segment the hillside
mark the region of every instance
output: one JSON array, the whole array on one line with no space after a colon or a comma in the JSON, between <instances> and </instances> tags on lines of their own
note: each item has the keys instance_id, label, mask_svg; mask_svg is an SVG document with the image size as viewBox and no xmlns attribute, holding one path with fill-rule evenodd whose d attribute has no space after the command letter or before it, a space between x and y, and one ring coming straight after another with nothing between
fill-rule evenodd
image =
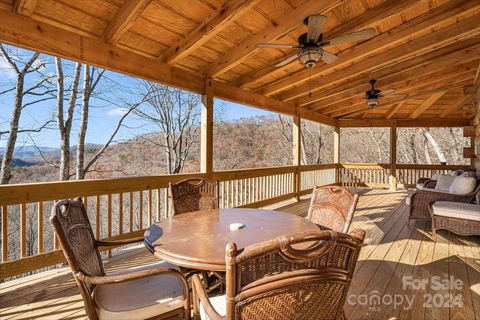
<instances>
[{"instance_id":1,"label":"hillside","mask_svg":"<svg viewBox=\"0 0 480 320\"><path fill-rule=\"evenodd\" d=\"M214 170L221 170L288 165L292 163L291 138L291 129L289 121L284 119L264 118L241 119L237 121L216 123L214 127ZM87 178L101 178L142 175L156 175L168 173L165 150L161 145L163 137L160 133L152 133L111 145L100 158L93 171L87 174ZM341 162L389 163L389 130L382 128L352 128L342 129L341 144ZM306 164L329 163L333 162L333 128L308 122L302 124L304 146L301 151ZM398 163L439 163L438 156L418 129L398 129ZM17 165L14 170L12 183L51 181L57 180L58 171L52 164L58 163L58 150L50 150L43 156L53 163L47 163L39 156L17 160ZM463 147L467 145L467 139L463 138L461 128L447 129L436 128L431 130L447 159L447 163L468 164L467 160L462 158ZM200 147L198 136L186 160L183 172L199 172L199 159ZM90 144L86 152L87 160L93 156L101 146ZM72 157L76 154L73 146Z\"/></svg>"}]
</instances>

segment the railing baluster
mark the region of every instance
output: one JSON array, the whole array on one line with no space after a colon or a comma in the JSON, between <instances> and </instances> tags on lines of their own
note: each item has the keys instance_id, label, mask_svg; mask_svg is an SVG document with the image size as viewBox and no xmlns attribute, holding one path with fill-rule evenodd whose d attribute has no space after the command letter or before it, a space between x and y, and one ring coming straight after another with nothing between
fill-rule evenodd
<instances>
[{"instance_id":1,"label":"railing baluster","mask_svg":"<svg viewBox=\"0 0 480 320\"><path fill-rule=\"evenodd\" d=\"M123 234L123 193L120 192L119 195L119 234Z\"/></svg>"},{"instance_id":2,"label":"railing baluster","mask_svg":"<svg viewBox=\"0 0 480 320\"><path fill-rule=\"evenodd\" d=\"M165 218L168 218L169 216L170 207L169 198L169 192L167 188L165 188L164 191L164 204Z\"/></svg>"},{"instance_id":3,"label":"railing baluster","mask_svg":"<svg viewBox=\"0 0 480 320\"><path fill-rule=\"evenodd\" d=\"M156 218L157 222L161 220L161 190L159 189L156 190L157 195L157 199L156 204L157 208L156 213Z\"/></svg>"},{"instance_id":4,"label":"railing baluster","mask_svg":"<svg viewBox=\"0 0 480 320\"><path fill-rule=\"evenodd\" d=\"M2 262L4 262L8 261L8 207L6 206L2 206Z\"/></svg>"},{"instance_id":5,"label":"railing baluster","mask_svg":"<svg viewBox=\"0 0 480 320\"><path fill-rule=\"evenodd\" d=\"M134 224L133 219L134 221L133 208L133 192L129 192L129 231L132 232L133 230L133 226Z\"/></svg>"},{"instance_id":6,"label":"railing baluster","mask_svg":"<svg viewBox=\"0 0 480 320\"><path fill-rule=\"evenodd\" d=\"M139 230L142 230L143 228L143 204L143 191L142 189L139 193Z\"/></svg>"},{"instance_id":7,"label":"railing baluster","mask_svg":"<svg viewBox=\"0 0 480 320\"><path fill-rule=\"evenodd\" d=\"M26 255L26 204L20 204L21 214L21 240L20 244L21 246L21 257L26 257L27 253Z\"/></svg>"},{"instance_id":8,"label":"railing baluster","mask_svg":"<svg viewBox=\"0 0 480 320\"><path fill-rule=\"evenodd\" d=\"M148 192L148 203L149 207L148 216L149 226L153 223L152 204L152 189L149 189Z\"/></svg>"},{"instance_id":9,"label":"railing baluster","mask_svg":"<svg viewBox=\"0 0 480 320\"><path fill-rule=\"evenodd\" d=\"M100 239L101 226L100 218L101 210L100 212L101 202L101 197L102 196L98 195L96 197L96 227L95 225L96 232L95 230L96 238L99 239Z\"/></svg>"},{"instance_id":10,"label":"railing baluster","mask_svg":"<svg viewBox=\"0 0 480 320\"><path fill-rule=\"evenodd\" d=\"M107 197L107 236L109 239L112 235L112 198L111 194L108 194ZM108 250L108 256L111 257L112 250Z\"/></svg>"},{"instance_id":11,"label":"railing baluster","mask_svg":"<svg viewBox=\"0 0 480 320\"><path fill-rule=\"evenodd\" d=\"M38 237L37 242L38 254L43 253L44 249L43 240L43 220L44 208L43 203L41 200L37 205L38 210L37 213L37 231Z\"/></svg>"}]
</instances>

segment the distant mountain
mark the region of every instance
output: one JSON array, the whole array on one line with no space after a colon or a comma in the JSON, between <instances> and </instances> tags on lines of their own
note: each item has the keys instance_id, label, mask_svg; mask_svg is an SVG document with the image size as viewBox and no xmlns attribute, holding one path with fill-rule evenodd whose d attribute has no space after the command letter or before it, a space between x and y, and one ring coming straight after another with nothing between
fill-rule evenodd
<instances>
[{"instance_id":1,"label":"distant mountain","mask_svg":"<svg viewBox=\"0 0 480 320\"><path fill-rule=\"evenodd\" d=\"M32 145L23 145L25 146L20 146L15 148L14 154L14 158L19 159L21 159L32 158L40 155L40 152L45 153L49 153L58 150L57 148L53 148L41 146L36 147ZM2 155L5 150L5 148L1 147L0 150L0 156Z\"/></svg>"}]
</instances>

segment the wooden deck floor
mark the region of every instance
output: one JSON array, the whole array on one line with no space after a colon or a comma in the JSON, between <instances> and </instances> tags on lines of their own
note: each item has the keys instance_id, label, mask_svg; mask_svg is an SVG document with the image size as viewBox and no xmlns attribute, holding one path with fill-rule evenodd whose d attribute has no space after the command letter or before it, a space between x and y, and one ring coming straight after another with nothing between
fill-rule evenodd
<instances>
[{"instance_id":1,"label":"wooden deck floor","mask_svg":"<svg viewBox=\"0 0 480 320\"><path fill-rule=\"evenodd\" d=\"M436 235L432 235L429 225L424 222L408 223L407 208L404 204L405 192L392 193L381 190L362 191L357 212L351 229L362 228L367 231L366 245L362 249L360 257L345 309L349 319L480 319L480 237L462 237L441 231ZM68 269L63 268L0 284L0 319L84 319L85 315L81 298ZM111 271L154 262L154 258L142 248L130 250L107 261L106 266ZM308 200L303 200L298 203L284 205L276 209L303 216L307 214ZM446 288L441 286L438 280L444 280L454 278L458 287ZM382 300L376 304L378 296ZM422 286L419 280L425 281Z\"/></svg>"}]
</instances>

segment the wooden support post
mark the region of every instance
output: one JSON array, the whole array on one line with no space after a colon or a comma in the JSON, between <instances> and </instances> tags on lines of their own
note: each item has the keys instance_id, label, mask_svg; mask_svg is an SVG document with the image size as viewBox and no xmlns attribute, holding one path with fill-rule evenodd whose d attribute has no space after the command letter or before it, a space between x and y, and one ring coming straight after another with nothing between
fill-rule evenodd
<instances>
[{"instance_id":1,"label":"wooden support post","mask_svg":"<svg viewBox=\"0 0 480 320\"><path fill-rule=\"evenodd\" d=\"M392 191L396 191L397 189L397 178L396 174L397 154L397 127L396 122L395 120L393 124L390 128L390 175L389 179L390 189Z\"/></svg>"},{"instance_id":2,"label":"wooden support post","mask_svg":"<svg viewBox=\"0 0 480 320\"><path fill-rule=\"evenodd\" d=\"M301 163L301 119L298 113L293 117L293 140L292 138L293 146L293 164L296 168L294 175L294 192L296 195L297 202L300 200L301 190L301 173L300 169Z\"/></svg>"},{"instance_id":3,"label":"wooden support post","mask_svg":"<svg viewBox=\"0 0 480 320\"><path fill-rule=\"evenodd\" d=\"M201 127L201 172L206 174L207 176L212 173L213 169L213 102L214 96L212 84L213 82L211 78L206 79L205 88L205 93L202 97L202 104Z\"/></svg>"},{"instance_id":4,"label":"wooden support post","mask_svg":"<svg viewBox=\"0 0 480 320\"><path fill-rule=\"evenodd\" d=\"M334 126L334 161L333 161L336 165L335 177L335 181L336 185L341 183L340 174L339 176L340 169L339 164L340 166L340 127L336 126L335 128Z\"/></svg>"}]
</instances>

